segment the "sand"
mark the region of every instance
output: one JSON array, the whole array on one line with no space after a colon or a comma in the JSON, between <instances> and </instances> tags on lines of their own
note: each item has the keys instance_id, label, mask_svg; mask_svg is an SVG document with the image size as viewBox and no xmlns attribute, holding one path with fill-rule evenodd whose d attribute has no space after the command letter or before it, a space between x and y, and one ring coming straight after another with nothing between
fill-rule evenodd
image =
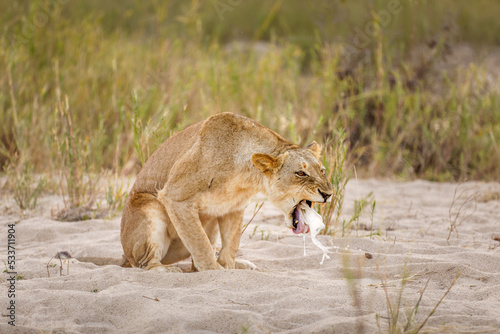
<instances>
[{"instance_id":1,"label":"sand","mask_svg":"<svg viewBox=\"0 0 500 334\"><path fill-rule=\"evenodd\" d=\"M101 266L76 260L82 257L102 257L119 259L122 254L119 236L120 216L107 220L100 219L78 222L57 222L50 218L53 211L62 206L62 199L56 195L39 199L39 209L25 213L19 212L9 194L4 193L0 207L0 258L7 263L7 225L16 221L16 271L22 278L16 281L15 300L16 311L15 328L8 324L8 273L1 274L0 308L3 316L0 320L0 333L307 333L371 333L388 332L388 320L386 290L392 307L399 310L400 326L404 327L424 288L428 282L413 323L416 327L423 322L452 284L458 272L460 276L424 327L423 331L453 333L500 333L500 185L496 183L467 183L463 185L422 181L404 182L370 179L349 181L343 217L348 219L353 211L354 200L373 192L377 204L372 221L367 209L353 230L346 230L347 236L317 236L322 244L331 248L330 258L320 265L322 253L307 237L304 257L303 239L284 227L282 214L267 202L241 238L239 257L253 262L259 268L253 271L233 270L193 273L159 273L111 265ZM464 202L461 198L452 206L456 187L478 197L477 208L465 205L461 212L470 216L464 220L459 217L456 228L447 241L450 229L449 209L458 209ZM62 250L74 257L60 267L59 260L50 258ZM255 205L247 207L245 222L252 216ZM186 272L190 267L190 260L179 264ZM402 289L402 276L407 278Z\"/></svg>"}]
</instances>

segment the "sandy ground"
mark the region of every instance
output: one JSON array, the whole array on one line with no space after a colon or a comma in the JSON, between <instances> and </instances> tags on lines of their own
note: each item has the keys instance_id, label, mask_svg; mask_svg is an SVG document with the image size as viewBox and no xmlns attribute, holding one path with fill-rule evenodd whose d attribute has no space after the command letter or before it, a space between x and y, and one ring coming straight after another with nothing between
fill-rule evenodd
<instances>
[{"instance_id":1,"label":"sandy ground","mask_svg":"<svg viewBox=\"0 0 500 334\"><path fill-rule=\"evenodd\" d=\"M194 273L157 273L111 265L99 266L74 259L85 256L120 258L122 253L119 238L120 216L110 220L93 220L81 222L57 222L50 218L55 205L63 205L57 196L41 198L38 210L22 215L15 207L15 203L4 193L0 207L0 258L7 263L7 225L15 222L16 272L23 277L15 282L15 298L8 298L8 273L1 274L0 313L0 333L262 333L275 332L298 333L371 333L388 332L388 319L386 291L392 308L399 311L400 326L404 327L424 288L428 284L422 298L413 324L420 325L447 291L456 276L460 276L440 305L424 326L422 331L456 333L500 333L500 185L492 183L468 183L459 187L466 195L475 193L478 199L476 211L471 205L463 205L456 229L447 242L450 228L449 211L456 212L464 203L464 197L452 203L457 184L417 181L405 183L372 179L350 181L346 195L344 216L347 220L352 213L354 200L373 192L376 203L374 218L370 219L368 211L361 216L357 229L345 231L348 236L320 236L319 240L331 249L331 258L320 265L321 252L307 237L305 257L302 236L296 236L283 226L283 216L267 202L242 237L239 256L256 264L258 269L253 271L235 270ZM16 300L16 328L7 325L9 300ZM74 258L62 265L62 277L59 260L48 261L59 251L68 251ZM255 205L251 204L247 209L245 222L251 218ZM178 266L187 270L191 262L185 261ZM408 278L402 288L402 276ZM373 223L373 232L366 231Z\"/></svg>"}]
</instances>

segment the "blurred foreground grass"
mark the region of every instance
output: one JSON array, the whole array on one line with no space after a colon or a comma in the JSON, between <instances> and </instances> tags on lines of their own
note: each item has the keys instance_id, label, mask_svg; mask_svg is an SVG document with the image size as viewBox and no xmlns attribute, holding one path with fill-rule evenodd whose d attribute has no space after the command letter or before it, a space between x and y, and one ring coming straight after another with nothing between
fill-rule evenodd
<instances>
[{"instance_id":1,"label":"blurred foreground grass","mask_svg":"<svg viewBox=\"0 0 500 334\"><path fill-rule=\"evenodd\" d=\"M166 137L188 125L218 112L231 111L248 116L270 127L294 142L304 144L312 140L335 144L337 129L343 129L347 135L349 160L363 175L395 175L408 178L419 177L435 180L497 179L500 174L500 112L499 65L500 23L495 16L500 10L498 1L368 1L170 1L75 1L59 0L2 2L2 34L0 38L0 164L28 163L39 173L57 173L77 190L83 179L75 173L100 173L104 170L120 171L142 163Z\"/></svg>"}]
</instances>

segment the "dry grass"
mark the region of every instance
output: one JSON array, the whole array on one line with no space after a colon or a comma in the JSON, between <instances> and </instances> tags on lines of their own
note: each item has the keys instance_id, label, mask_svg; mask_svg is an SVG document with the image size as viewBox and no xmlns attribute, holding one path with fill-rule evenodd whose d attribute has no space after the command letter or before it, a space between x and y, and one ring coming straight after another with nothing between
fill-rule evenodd
<instances>
[{"instance_id":1,"label":"dry grass","mask_svg":"<svg viewBox=\"0 0 500 334\"><path fill-rule=\"evenodd\" d=\"M326 144L327 160L337 192L336 203L324 214L332 221L337 221L341 211L342 193L349 176L349 170L339 171L346 162L338 160L344 153L361 175L396 175L407 178L420 177L435 180L493 179L500 175L500 112L500 95L491 84L489 67L478 62L469 66L449 66L450 59L460 47L459 37L496 44L498 25L494 19L486 35L464 29L468 23L488 21L490 10L482 12L478 9L497 5L484 1L473 6L467 1L451 7L441 3L435 9L435 15L428 16L429 1L401 2L403 10L385 24L378 13L388 8L388 1L358 3L321 3L317 9L299 2L243 3L220 17L210 2L147 4L132 0L121 3L92 1L70 5L61 0L6 3L4 32L0 37L0 65L5 76L0 77L0 164L14 166L20 156L27 157L35 173L46 174L56 180L69 208L95 205L98 179L104 170L119 173L124 169L136 171L165 138L188 125L218 112L231 111L251 117L302 146L314 140ZM348 53L354 28L362 29L369 23L376 31L365 47L358 50L355 57ZM248 43L232 43L229 34L236 25L244 31L254 30ZM414 61L414 54L423 47L426 61ZM352 22L338 20L342 13L351 13ZM249 22L248 9L258 14ZM301 31L311 32L307 39L302 39ZM447 10L453 12L452 18L441 15ZM315 17L319 7L323 17Z\"/></svg>"},{"instance_id":2,"label":"dry grass","mask_svg":"<svg viewBox=\"0 0 500 334\"><path fill-rule=\"evenodd\" d=\"M473 215L476 210L478 201L479 195L478 191L472 187L465 186L464 184L459 184L455 190L452 202L449 209L449 218L450 228L447 240L448 243L454 231L458 239L458 227Z\"/></svg>"}]
</instances>

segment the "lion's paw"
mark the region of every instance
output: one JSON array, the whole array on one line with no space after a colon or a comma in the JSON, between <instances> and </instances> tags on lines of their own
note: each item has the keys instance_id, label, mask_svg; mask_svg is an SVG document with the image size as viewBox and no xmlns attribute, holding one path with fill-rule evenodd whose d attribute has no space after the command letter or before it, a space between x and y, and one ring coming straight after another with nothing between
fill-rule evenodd
<instances>
[{"instance_id":1,"label":"lion's paw","mask_svg":"<svg viewBox=\"0 0 500 334\"><path fill-rule=\"evenodd\" d=\"M241 259L236 259L235 262L235 269L243 269L254 270L258 267L256 265L249 261Z\"/></svg>"},{"instance_id":2,"label":"lion's paw","mask_svg":"<svg viewBox=\"0 0 500 334\"><path fill-rule=\"evenodd\" d=\"M151 270L163 272L174 273L181 273L183 272L179 267L171 265L157 265L155 266L147 269Z\"/></svg>"}]
</instances>

